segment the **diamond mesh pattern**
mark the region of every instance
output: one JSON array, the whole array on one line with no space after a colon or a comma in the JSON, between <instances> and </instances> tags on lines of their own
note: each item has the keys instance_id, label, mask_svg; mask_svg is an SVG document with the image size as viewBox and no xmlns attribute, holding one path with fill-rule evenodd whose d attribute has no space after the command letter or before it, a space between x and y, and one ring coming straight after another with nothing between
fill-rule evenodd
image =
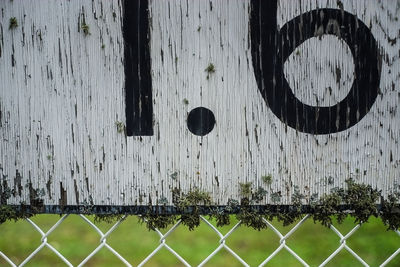
<instances>
[{"instance_id":1,"label":"diamond mesh pattern","mask_svg":"<svg viewBox=\"0 0 400 267\"><path fill-rule=\"evenodd\" d=\"M74 266L71 262L58 251L55 247L48 243L48 238L62 223L69 215L63 215L46 233L36 224L31 219L25 219L41 236L40 245L19 264L15 263L6 255L0 250L0 257L4 259L10 266L23 266L29 263L33 257L41 251L45 247L47 247L68 266ZM125 215L113 225L105 233L102 231L84 215L79 215L83 222L87 223L93 230L99 234L100 238L98 246L81 262L76 266L83 266L95 255L103 248L107 249L112 253L126 266L132 266L129 262L107 243L107 238L123 223L127 216ZM258 265L263 266L269 262L283 249L287 250L302 266L309 266L309 264L304 260L293 250L287 245L286 241L293 233L299 229L311 216L307 215L301 220L284 235L268 220L263 219L264 223L280 238L278 247ZM234 257L239 262L244 266L250 266L246 261L241 258L237 253L226 244L226 240L241 226L241 221L237 223L224 235L208 220L201 215L201 220L220 238L216 248L197 266L203 266L221 250L224 249ZM167 239L177 228L181 226L181 221L179 221L164 234L158 228L152 231L160 237L159 244L138 266L143 266L151 260L160 250L164 248L168 250L172 256L179 260L185 266L191 266L186 260L167 244ZM326 258L319 266L326 266L341 250L346 250L358 261L364 266L370 266L357 253L346 244L346 240L356 232L362 226L358 224L347 233L343 234L331 224L330 228L340 239L337 249ZM400 243L399 248L378 266L384 266L393 261L400 252ZM396 231L397 235L400 235L400 231Z\"/></svg>"}]
</instances>

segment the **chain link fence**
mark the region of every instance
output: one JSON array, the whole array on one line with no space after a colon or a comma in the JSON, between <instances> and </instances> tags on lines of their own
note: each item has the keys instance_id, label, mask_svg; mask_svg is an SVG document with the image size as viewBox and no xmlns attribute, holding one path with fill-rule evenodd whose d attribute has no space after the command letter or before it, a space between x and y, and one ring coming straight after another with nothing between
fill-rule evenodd
<instances>
[{"instance_id":1,"label":"chain link fence","mask_svg":"<svg viewBox=\"0 0 400 267\"><path fill-rule=\"evenodd\" d=\"M80 215L80 223L87 224L91 230L97 232L99 239L99 243L86 257L77 264L72 264L71 261L76 259L68 258L54 245L49 240L55 230L59 228L70 215L66 214L61 217L46 231L31 219L26 219L27 224L35 231L40 234L40 245L20 262L18 262L11 256L4 252L6 248L0 246L0 266L37 266L32 264L32 259L46 247L67 266L86 266L94 256L103 250L107 250L117 257L121 266L134 266L134 265L111 246L108 240L119 227L126 222L126 215L104 230L96 224L88 216ZM269 246L273 247L272 253L265 254L263 259L256 265L261 266L270 266L271 260L277 257L280 251L285 250L293 256L299 266L329 266L341 251L347 251L356 262L361 266L376 266L370 265L364 255L360 255L346 242L357 232L364 227L360 224L355 225L349 230L344 230L334 225L330 225L330 230L337 236L336 240L332 239L332 242L336 242L336 248L326 256L324 260L316 265L310 263L288 244L288 239L293 239L294 234L299 231L307 221L310 221L310 216L306 215L299 221L283 230L273 222L263 219L269 230L271 230L279 241L274 243L272 238ZM212 231L219 241L215 244L210 242L209 247L214 248L199 264L195 264L195 266L206 266L220 251L224 251L234 257L238 266L254 266L254 264L250 265L238 251L230 246L227 242L234 233L238 231L242 226L240 221L230 225L227 231L223 231L215 226L213 222L205 217L201 216L202 225ZM151 259L153 258L163 250L168 250L170 257L174 257L179 262L177 266L193 266L185 256L180 255L168 242L172 234L182 227L181 220L165 231L154 229L149 232L158 236L159 242L150 253L135 266L152 266ZM397 236L398 246L396 250L390 253L378 266L400 266L400 231L395 231ZM12 227L12 223L8 223L7 225L0 228L0 237L6 233L8 227ZM15 240L7 240L7 246L13 246ZM140 242L141 236L131 236ZM190 246L194 240L191 240L185 245ZM317 233L310 232L307 234L311 236ZM257 234L264 235L264 230ZM131 250L137 250L137 247L132 247ZM241 238L246 239L246 235ZM315 242L315 246L320 245ZM19 234L24 235L23 231Z\"/></svg>"}]
</instances>

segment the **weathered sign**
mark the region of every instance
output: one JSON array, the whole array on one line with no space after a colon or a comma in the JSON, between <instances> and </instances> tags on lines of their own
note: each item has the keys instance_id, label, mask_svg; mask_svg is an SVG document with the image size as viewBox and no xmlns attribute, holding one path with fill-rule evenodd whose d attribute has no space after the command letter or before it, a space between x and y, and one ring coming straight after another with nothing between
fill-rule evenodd
<instances>
[{"instance_id":1,"label":"weathered sign","mask_svg":"<svg viewBox=\"0 0 400 267\"><path fill-rule=\"evenodd\" d=\"M287 205L299 200L304 204L310 204L336 189L345 187L348 179L381 191L383 198L400 191L400 115L397 111L400 101L400 55L399 28L400 2L393 1L350 0L346 1L282 0L257 1L229 0L195 1L94 1L17 0L0 2L0 185L1 203L12 205L32 205L50 213L68 207L69 211L81 211L85 207L130 207L131 212L144 212L142 206L173 206L175 194L209 192L211 205L229 205L247 197L253 205Z\"/></svg>"}]
</instances>

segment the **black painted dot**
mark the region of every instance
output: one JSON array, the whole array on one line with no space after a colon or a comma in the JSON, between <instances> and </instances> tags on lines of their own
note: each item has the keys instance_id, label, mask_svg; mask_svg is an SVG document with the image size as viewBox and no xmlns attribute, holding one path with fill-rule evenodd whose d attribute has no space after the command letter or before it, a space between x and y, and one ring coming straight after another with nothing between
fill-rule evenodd
<instances>
[{"instance_id":1,"label":"black painted dot","mask_svg":"<svg viewBox=\"0 0 400 267\"><path fill-rule=\"evenodd\" d=\"M202 107L198 107L192 110L191 110L188 116L187 120L187 124L188 128L194 135L203 136L209 133L213 130L215 123L216 123L214 115L212 111L206 108Z\"/></svg>"}]
</instances>

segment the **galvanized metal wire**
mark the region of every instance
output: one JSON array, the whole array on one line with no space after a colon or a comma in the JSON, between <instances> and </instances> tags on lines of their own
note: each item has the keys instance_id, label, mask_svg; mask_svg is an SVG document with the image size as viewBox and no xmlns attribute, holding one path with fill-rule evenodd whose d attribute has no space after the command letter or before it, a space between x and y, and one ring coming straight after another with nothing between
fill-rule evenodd
<instances>
[{"instance_id":1,"label":"galvanized metal wire","mask_svg":"<svg viewBox=\"0 0 400 267\"><path fill-rule=\"evenodd\" d=\"M4 259L10 266L24 266L30 262L33 257L41 251L44 247L48 248L68 266L74 266L69 260L58 251L55 247L48 243L48 236L58 228L69 215L68 214L63 216L45 233L39 226L29 219L25 219L41 236L40 245L20 263L15 263L4 253L0 249L0 257ZM100 237L98 246L76 266L85 266L86 263L103 248L107 249L112 253L126 266L133 266L129 262L107 243L107 238L123 223L127 216L125 215L120 219L105 232L101 231L97 226L84 215L79 215L82 220L98 233ZM306 215L293 227L284 235L269 221L264 218L263 221L279 238L279 242L278 247L259 264L260 267L265 265L269 262L283 249L287 250L302 266L311 266L287 245L286 240L294 234L311 216ZM203 266L221 250L225 250L233 256L240 263L244 266L250 266L246 261L241 258L237 253L226 244L226 240L241 226L241 221L237 223L224 235L208 220L201 215L201 221L214 232L220 238L216 248L197 266ZM177 228L181 226L182 222L180 220L164 234L158 229L154 228L153 232L159 236L159 245L141 262L137 266L143 266L147 263L163 248L167 249L171 255L181 262L185 266L192 266L179 253L167 244L167 239ZM342 249L346 250L358 261L364 266L369 266L367 262L352 249L348 246L346 242L362 225L358 224L348 232L344 234L339 231L334 225L330 225L330 229L340 238L337 249L326 258L319 266L326 266ZM381 267L385 266L394 260L397 255L400 254L400 243L399 248L379 265ZM400 235L400 231L396 231L397 235Z\"/></svg>"}]
</instances>

